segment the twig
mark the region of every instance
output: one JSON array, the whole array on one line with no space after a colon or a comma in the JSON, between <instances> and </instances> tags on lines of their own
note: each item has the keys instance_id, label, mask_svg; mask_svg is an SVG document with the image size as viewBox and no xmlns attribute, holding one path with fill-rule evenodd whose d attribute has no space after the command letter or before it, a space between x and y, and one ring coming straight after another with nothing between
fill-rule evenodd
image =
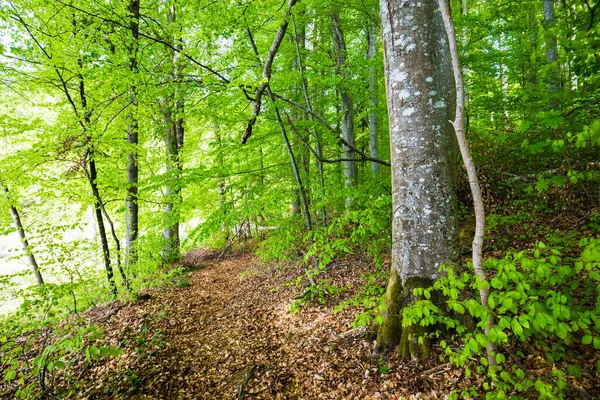
<instances>
[{"instance_id":1,"label":"twig","mask_svg":"<svg viewBox=\"0 0 600 400\"><path fill-rule=\"evenodd\" d=\"M106 322L107 321L114 315L123 307L121 306L117 306L108 312L104 317L102 322Z\"/></svg>"},{"instance_id":2,"label":"twig","mask_svg":"<svg viewBox=\"0 0 600 400\"><path fill-rule=\"evenodd\" d=\"M246 374L244 378L240 384L239 383L237 394L237 400L238 400L242 399L243 395L244 388L253 375L256 369L256 366L252 366Z\"/></svg>"},{"instance_id":3,"label":"twig","mask_svg":"<svg viewBox=\"0 0 600 400\"><path fill-rule=\"evenodd\" d=\"M448 363L441 364L422 372L421 375L428 375L439 370L451 365L451 363L450 362L446 362Z\"/></svg>"}]
</instances>

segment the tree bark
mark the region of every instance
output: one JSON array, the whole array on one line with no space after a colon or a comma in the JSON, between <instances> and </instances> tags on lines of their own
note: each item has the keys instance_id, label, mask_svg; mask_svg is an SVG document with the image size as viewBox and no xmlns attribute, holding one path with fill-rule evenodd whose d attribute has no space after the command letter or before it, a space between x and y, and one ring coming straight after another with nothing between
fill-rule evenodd
<instances>
[{"instance_id":1,"label":"tree bark","mask_svg":"<svg viewBox=\"0 0 600 400\"><path fill-rule=\"evenodd\" d=\"M367 57L369 61L369 106L370 106L368 119L369 123L370 155L373 158L379 158L378 127L377 115L378 103L378 84L377 69L375 66L374 61L377 54L377 38L378 28L375 21L370 21L369 25L367 28L367 40L368 46ZM375 162L371 162L371 169L373 177L377 179L379 175L379 164Z\"/></svg>"},{"instance_id":2,"label":"tree bark","mask_svg":"<svg viewBox=\"0 0 600 400\"><path fill-rule=\"evenodd\" d=\"M557 40L556 36L552 34L549 40L546 41L546 55L547 63L551 64L558 60ZM544 24L546 29L554 27L554 0L543 0L544 16ZM552 66L551 71L548 77L549 83L549 88L550 92L554 92L558 91L559 85L559 81L558 66ZM552 103L554 107L556 102L552 101Z\"/></svg>"},{"instance_id":3,"label":"tree bark","mask_svg":"<svg viewBox=\"0 0 600 400\"><path fill-rule=\"evenodd\" d=\"M173 49L172 57L173 79L175 83L175 91L169 95L165 106L164 117L166 130L165 141L166 163L166 171L167 181L165 191L166 198L164 211L165 215L165 226L163 230L164 247L162 253L165 261L172 262L180 257L180 244L179 221L180 217L178 207L182 200L179 181L182 170L180 153L184 140L184 131L183 120L184 106L178 86L180 77L180 60L181 41L173 37ZM175 8L172 4L168 17L169 23L174 24L177 18Z\"/></svg>"},{"instance_id":4,"label":"tree bark","mask_svg":"<svg viewBox=\"0 0 600 400\"><path fill-rule=\"evenodd\" d=\"M99 189L97 183L98 174L94 157L94 149L91 143L92 139L89 133L91 122L91 114L88 109L87 98L83 76L79 73L79 94L81 106L83 113L83 127L88 136L87 138L90 143L84 157L84 165L86 177L90 186L94 200L94 210L99 233L101 241L101 246L105 268L107 276L107 280L112 294L115 298L118 294L114 276L113 268L111 264L110 253L106 231L102 214L103 204ZM128 284L125 278L126 286Z\"/></svg>"},{"instance_id":5,"label":"tree bark","mask_svg":"<svg viewBox=\"0 0 600 400\"><path fill-rule=\"evenodd\" d=\"M451 73L452 68L447 38L436 0L423 0L417 3L409 0L380 0L380 7L390 131L390 148L392 167L392 199L393 213L392 236L392 275L388 286L387 313L379 330L375 352L382 352L394 347L406 332L419 330L415 327L402 329L398 321L400 308L413 302L412 289L428 285L438 277L440 264L456 259L458 252L456 185L456 168L457 148L456 139L449 120L454 119L455 89ZM427 345L419 350L407 340L402 340L399 352L403 354L427 355Z\"/></svg>"},{"instance_id":6,"label":"tree bark","mask_svg":"<svg viewBox=\"0 0 600 400\"><path fill-rule=\"evenodd\" d=\"M92 192L94 199L94 209L96 220L101 241L101 246L108 283L111 291L111 292L115 298L118 294L110 258L110 253L106 231L102 214L102 202L97 184L97 169L92 150L90 149L87 154L88 163L88 170L86 173Z\"/></svg>"},{"instance_id":7,"label":"tree bark","mask_svg":"<svg viewBox=\"0 0 600 400\"><path fill-rule=\"evenodd\" d=\"M30 267L38 285L43 285L44 281L42 276L36 259L32 251L22 223L20 215L17 208L13 204L10 198L9 190L6 184L0 179L0 189L9 204L9 208L12 219L20 239L23 249L27 256Z\"/></svg>"},{"instance_id":8,"label":"tree bark","mask_svg":"<svg viewBox=\"0 0 600 400\"><path fill-rule=\"evenodd\" d=\"M255 98L253 110L253 115L249 121L241 140L242 144L245 144L252 134L253 128L262 107L262 97L269 84L271 78L273 61L276 55L282 42L288 27L291 11L297 0L288 0L288 4L286 10L283 20L276 34L264 63L261 83L258 86L255 93Z\"/></svg>"},{"instance_id":9,"label":"tree bark","mask_svg":"<svg viewBox=\"0 0 600 400\"><path fill-rule=\"evenodd\" d=\"M312 104L309 93L308 84L304 71L304 64L302 58L302 54L301 50L305 50L305 34L301 35L302 43L300 43L300 37L297 31L294 17L292 16L292 24L294 32L296 46L297 62L301 76L302 86L302 90L306 107L311 120L314 121L313 110ZM324 168L322 160L322 151L321 136L318 130L315 130L315 134L316 140L315 147L317 155L316 163L319 176L319 181L321 196L321 201L322 205L320 215L321 213L321 224L326 227L327 213L325 206L325 191Z\"/></svg>"},{"instance_id":10,"label":"tree bark","mask_svg":"<svg viewBox=\"0 0 600 400\"><path fill-rule=\"evenodd\" d=\"M330 13L331 25L335 52L336 64L336 71L342 78L343 82L339 85L338 89L341 99L341 124L342 136L346 143L343 147L343 158L349 160L344 162L344 174L345 180L344 184L346 189L350 188L356 185L357 181L357 173L354 150L354 112L353 99L350 92L346 86L348 78L346 70L347 48L343 32L341 28L341 22L338 11ZM352 208L353 200L349 194L346 199L345 206L347 210Z\"/></svg>"},{"instance_id":11,"label":"tree bark","mask_svg":"<svg viewBox=\"0 0 600 400\"><path fill-rule=\"evenodd\" d=\"M138 194L139 169L138 162L139 126L137 116L137 87L135 83L129 85L130 108L132 107L128 115L127 140L129 148L129 152L127 156L127 182L126 209L126 243L125 248L126 268L128 272L135 263L136 265L138 256L136 246L137 239L139 234L139 217ZM128 7L128 13L130 30L132 35L132 41L129 47L129 64L130 72L135 76L137 69L137 42L139 38L140 0L130 0Z\"/></svg>"}]
</instances>

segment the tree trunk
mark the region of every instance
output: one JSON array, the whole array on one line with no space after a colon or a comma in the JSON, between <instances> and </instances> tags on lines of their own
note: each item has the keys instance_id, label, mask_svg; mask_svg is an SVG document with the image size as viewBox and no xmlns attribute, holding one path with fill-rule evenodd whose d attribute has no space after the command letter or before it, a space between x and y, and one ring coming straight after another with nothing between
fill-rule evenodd
<instances>
[{"instance_id":1,"label":"tree trunk","mask_svg":"<svg viewBox=\"0 0 600 400\"><path fill-rule=\"evenodd\" d=\"M102 214L102 203L97 183L97 170L92 150L89 150L87 155L88 161L88 170L86 173L94 198L94 210L99 233L101 241L101 245L102 251L108 283L112 294L116 297L118 293L114 278L114 275L110 258L110 253L106 231Z\"/></svg>"},{"instance_id":2,"label":"tree trunk","mask_svg":"<svg viewBox=\"0 0 600 400\"><path fill-rule=\"evenodd\" d=\"M166 169L165 206L164 210L165 218L165 225L163 231L163 237L164 241L162 253L163 259L167 262L175 261L179 256L179 248L180 244L179 235L179 219L177 209L180 198L180 193L178 180L180 168L179 163L179 155L177 143L177 125L173 115L173 97L167 101L164 112L165 134Z\"/></svg>"},{"instance_id":3,"label":"tree trunk","mask_svg":"<svg viewBox=\"0 0 600 400\"><path fill-rule=\"evenodd\" d=\"M13 204L10 198L9 190L5 183L0 179L0 189L8 202L11 216L21 242L23 249L27 256L30 266L30 268L35 278L38 285L43 285L44 283L40 270L27 238L18 210Z\"/></svg>"},{"instance_id":4,"label":"tree trunk","mask_svg":"<svg viewBox=\"0 0 600 400\"><path fill-rule=\"evenodd\" d=\"M452 22L448 0L438 0L449 43L456 90L456 114L455 119L452 123L455 131L461 154L468 176L473 199L476 223L475 232L472 247L472 258L473 268L481 283L480 294L481 303L486 309L488 313L487 325L485 329L486 336L493 327L493 318L488 305L489 292L487 278L483 269L482 257L485 228L485 211L483 199L474 162L470 153L469 146L464 130L464 85L454 26ZM492 342L488 340L487 347L488 362L490 366L496 363L493 355L495 348Z\"/></svg>"},{"instance_id":5,"label":"tree trunk","mask_svg":"<svg viewBox=\"0 0 600 400\"><path fill-rule=\"evenodd\" d=\"M181 189L179 183L182 169L181 165L180 152L183 145L184 137L183 117L184 106L178 86L180 74L180 43L175 37L172 44L175 49L172 54L173 68L173 75L176 88L167 101L164 112L164 116L166 131L165 142L167 182L165 192L166 197L165 204L165 226L163 230L164 246L162 253L165 261L172 262L180 257L179 211L178 207L181 202ZM176 21L176 12L174 6L171 6L168 18L170 25Z\"/></svg>"},{"instance_id":6,"label":"tree trunk","mask_svg":"<svg viewBox=\"0 0 600 400\"><path fill-rule=\"evenodd\" d=\"M338 89L341 99L341 106L342 120L341 127L343 139L351 146L355 145L354 130L354 122L353 99L350 92L346 86L349 78L346 69L347 48L343 32L341 28L341 22L338 11L330 13L330 16L335 53L337 73L341 76L343 81L340 85ZM346 189L355 186L357 182L357 173L354 150L350 147L344 145L343 150L343 158L351 161L344 161L344 174L345 180L344 184ZM346 199L345 206L347 210L351 208L353 201L350 195Z\"/></svg>"},{"instance_id":7,"label":"tree trunk","mask_svg":"<svg viewBox=\"0 0 600 400\"><path fill-rule=\"evenodd\" d=\"M377 117L378 99L377 68L375 67L374 60L377 54L377 38L378 28L375 21L370 21L367 31L367 38L368 46L367 57L369 61L369 105L370 107L368 121L369 121L370 157L377 159L379 158L378 131L377 127L378 125ZM379 173L379 164L375 162L371 162L371 169L373 177L377 180Z\"/></svg>"},{"instance_id":8,"label":"tree trunk","mask_svg":"<svg viewBox=\"0 0 600 400\"><path fill-rule=\"evenodd\" d=\"M106 231L102 214L103 204L99 189L97 183L98 174L94 157L94 150L92 145L90 144L84 157L85 165L85 174L91 189L94 200L94 210L99 233L101 241L101 245L104 263L107 276L107 280L112 294L116 297L118 293L114 278L114 274L111 263L110 256L110 251ZM83 77L80 73L79 75L79 95L81 104L81 108L83 112L83 127L85 131L89 130L91 123L90 113L88 109L87 99ZM91 142L91 137L88 132L88 141ZM126 285L128 285L127 280L124 278Z\"/></svg>"},{"instance_id":9,"label":"tree trunk","mask_svg":"<svg viewBox=\"0 0 600 400\"><path fill-rule=\"evenodd\" d=\"M550 64L554 63L558 59L557 40L556 36L552 34L550 38L546 43L546 53L547 63ZM554 0L543 0L544 12L544 24L546 29L554 27ZM558 65L553 65L551 71L548 77L549 83L549 88L550 92L554 92L558 91L559 85L559 80ZM551 103L555 108L555 101L551 101Z\"/></svg>"},{"instance_id":10,"label":"tree trunk","mask_svg":"<svg viewBox=\"0 0 600 400\"><path fill-rule=\"evenodd\" d=\"M292 22L295 38L296 36L296 51L298 68L301 74L302 88L303 95L306 107L309 112L311 121L314 121L312 103L309 94L308 83L304 73L304 66L302 58L302 50L304 50L306 45L306 34L304 28L302 35L298 34L294 18L292 14ZM325 206L325 192L324 169L323 162L321 161L323 156L321 140L321 136L319 130L315 130L314 134L316 138L315 149L317 156L317 160L316 160L319 177L319 181L321 197L321 222L323 226L326 226L327 216Z\"/></svg>"},{"instance_id":11,"label":"tree trunk","mask_svg":"<svg viewBox=\"0 0 600 400\"><path fill-rule=\"evenodd\" d=\"M392 237L392 272L388 289L388 310L379 332L375 352L384 352L400 342L401 354L424 355L428 352L427 346L418 347L407 340L399 341L409 333L418 333L416 327L401 329L399 310L413 301L412 289L427 286L438 277L440 265L457 257L458 245L456 190L456 174L457 144L450 120L454 119L455 92L447 38L436 0L423 0L419 3L406 0L380 0L380 7L385 64L386 86L390 131L390 148L392 167L392 196L393 214Z\"/></svg>"},{"instance_id":12,"label":"tree trunk","mask_svg":"<svg viewBox=\"0 0 600 400\"><path fill-rule=\"evenodd\" d=\"M126 207L126 243L125 248L126 266L128 272L137 261L138 256L136 248L136 243L139 232L139 227L138 186L139 174L138 159L139 129L137 115L137 87L134 83L129 85L129 97L132 109L128 115L127 139L129 148L129 152L127 156L127 184ZM130 0L128 7L128 11L130 20L129 25L132 36L132 42L129 48L129 68L134 76L137 69L137 41L139 37L140 0Z\"/></svg>"}]
</instances>

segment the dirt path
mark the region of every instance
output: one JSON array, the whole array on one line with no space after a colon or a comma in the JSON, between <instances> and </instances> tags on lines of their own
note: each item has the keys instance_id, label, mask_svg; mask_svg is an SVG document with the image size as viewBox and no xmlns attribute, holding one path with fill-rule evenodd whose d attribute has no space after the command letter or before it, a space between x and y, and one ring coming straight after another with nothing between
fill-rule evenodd
<instances>
[{"instance_id":1,"label":"dirt path","mask_svg":"<svg viewBox=\"0 0 600 400\"><path fill-rule=\"evenodd\" d=\"M303 287L284 285L302 273L298 268L279 270L273 267L259 266L251 255L232 255L221 261L207 260L196 254L200 269L189 274L188 281L182 280L179 286L149 292L149 299L124 305L104 326L111 340L127 350L119 359L98 366L89 372L88 379L96 384L80 394L92 398L180 399L371 399L397 399L417 392L440 393L440 382L446 378L432 373L424 377L419 373L436 365L434 359L424 365L415 360L402 364L395 358L384 362L370 358L371 344L360 331L351 331L352 311L346 310L334 315L331 310L340 301L332 301L324 305L316 301L295 315L286 310ZM339 287L347 286L354 281L354 288L358 287L361 274L370 269L368 263L348 265L339 263L328 278ZM341 297L351 297L353 289L348 289Z\"/></svg>"}]
</instances>

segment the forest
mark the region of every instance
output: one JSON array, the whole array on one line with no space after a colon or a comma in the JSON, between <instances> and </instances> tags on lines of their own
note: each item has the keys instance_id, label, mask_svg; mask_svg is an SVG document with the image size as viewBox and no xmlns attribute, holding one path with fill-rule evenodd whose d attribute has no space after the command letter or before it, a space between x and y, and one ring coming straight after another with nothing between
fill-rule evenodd
<instances>
[{"instance_id":1,"label":"forest","mask_svg":"<svg viewBox=\"0 0 600 400\"><path fill-rule=\"evenodd\" d=\"M0 0L0 399L599 399L600 389L600 0Z\"/></svg>"}]
</instances>

